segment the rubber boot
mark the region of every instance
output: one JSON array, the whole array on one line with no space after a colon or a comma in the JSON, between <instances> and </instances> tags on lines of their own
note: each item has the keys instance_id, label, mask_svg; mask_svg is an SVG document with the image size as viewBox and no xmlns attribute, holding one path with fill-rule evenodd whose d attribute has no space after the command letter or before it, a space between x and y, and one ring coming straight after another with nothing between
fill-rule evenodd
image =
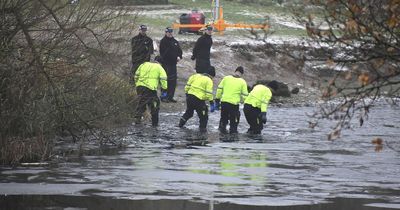
<instances>
[{"instance_id":1,"label":"rubber boot","mask_svg":"<svg viewBox=\"0 0 400 210\"><path fill-rule=\"evenodd\" d=\"M158 125L159 118L158 113L157 114L153 114L151 119L152 121L152 125L153 127L157 127Z\"/></svg>"},{"instance_id":2,"label":"rubber boot","mask_svg":"<svg viewBox=\"0 0 400 210\"><path fill-rule=\"evenodd\" d=\"M225 125L221 122L220 121L219 127L219 131L223 134L227 134L226 125Z\"/></svg>"},{"instance_id":3,"label":"rubber boot","mask_svg":"<svg viewBox=\"0 0 400 210\"><path fill-rule=\"evenodd\" d=\"M185 125L186 121L185 119L181 118L179 122L179 125L177 125L181 128Z\"/></svg>"}]
</instances>

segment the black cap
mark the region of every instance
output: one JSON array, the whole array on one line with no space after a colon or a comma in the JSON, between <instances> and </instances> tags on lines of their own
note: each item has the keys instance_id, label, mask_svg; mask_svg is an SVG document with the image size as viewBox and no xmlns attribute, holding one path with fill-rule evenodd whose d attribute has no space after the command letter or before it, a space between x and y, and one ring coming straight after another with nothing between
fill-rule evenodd
<instances>
[{"instance_id":1,"label":"black cap","mask_svg":"<svg viewBox=\"0 0 400 210\"><path fill-rule=\"evenodd\" d=\"M172 33L173 31L174 30L170 27L166 27L165 32L168 33L166 32Z\"/></svg>"},{"instance_id":2,"label":"black cap","mask_svg":"<svg viewBox=\"0 0 400 210\"><path fill-rule=\"evenodd\" d=\"M242 66L238 66L235 71L236 72L237 71L241 73L242 74L244 74L244 68Z\"/></svg>"},{"instance_id":3,"label":"black cap","mask_svg":"<svg viewBox=\"0 0 400 210\"><path fill-rule=\"evenodd\" d=\"M147 31L147 26L145 25L140 25L139 28L139 30L146 31Z\"/></svg>"},{"instance_id":4,"label":"black cap","mask_svg":"<svg viewBox=\"0 0 400 210\"><path fill-rule=\"evenodd\" d=\"M216 73L215 71L215 67L213 66L211 66L208 72L209 75L213 77L215 77Z\"/></svg>"}]
</instances>

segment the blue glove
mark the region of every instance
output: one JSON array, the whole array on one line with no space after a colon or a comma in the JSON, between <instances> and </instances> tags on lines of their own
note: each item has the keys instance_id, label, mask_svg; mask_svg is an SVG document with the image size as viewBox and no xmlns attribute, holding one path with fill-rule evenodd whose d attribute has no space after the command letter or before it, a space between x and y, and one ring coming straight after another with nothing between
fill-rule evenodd
<instances>
[{"instance_id":1,"label":"blue glove","mask_svg":"<svg viewBox=\"0 0 400 210\"><path fill-rule=\"evenodd\" d=\"M261 120L263 124L266 124L267 120L266 112L261 112L260 115Z\"/></svg>"},{"instance_id":2,"label":"blue glove","mask_svg":"<svg viewBox=\"0 0 400 210\"><path fill-rule=\"evenodd\" d=\"M215 108L215 103L212 101L210 101L210 111L211 113L215 111L216 107Z\"/></svg>"},{"instance_id":3,"label":"blue glove","mask_svg":"<svg viewBox=\"0 0 400 210\"><path fill-rule=\"evenodd\" d=\"M215 110L220 110L220 99L215 99Z\"/></svg>"},{"instance_id":4,"label":"blue glove","mask_svg":"<svg viewBox=\"0 0 400 210\"><path fill-rule=\"evenodd\" d=\"M161 94L160 98L162 99L166 99L167 97L167 92L166 91L162 91Z\"/></svg>"}]
</instances>

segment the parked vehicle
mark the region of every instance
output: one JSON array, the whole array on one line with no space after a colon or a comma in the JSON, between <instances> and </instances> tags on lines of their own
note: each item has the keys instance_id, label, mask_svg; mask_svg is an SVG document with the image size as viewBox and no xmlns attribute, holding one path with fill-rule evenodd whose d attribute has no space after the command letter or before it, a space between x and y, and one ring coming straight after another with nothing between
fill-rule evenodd
<instances>
[{"instance_id":1,"label":"parked vehicle","mask_svg":"<svg viewBox=\"0 0 400 210\"><path fill-rule=\"evenodd\" d=\"M186 13L181 15L179 20L180 24L199 24L197 25L205 24L205 17L204 13L197 10L198 9L193 9L190 13ZM199 33L199 30L203 27L199 26L194 26L190 27L179 27L179 34L186 33Z\"/></svg>"}]
</instances>

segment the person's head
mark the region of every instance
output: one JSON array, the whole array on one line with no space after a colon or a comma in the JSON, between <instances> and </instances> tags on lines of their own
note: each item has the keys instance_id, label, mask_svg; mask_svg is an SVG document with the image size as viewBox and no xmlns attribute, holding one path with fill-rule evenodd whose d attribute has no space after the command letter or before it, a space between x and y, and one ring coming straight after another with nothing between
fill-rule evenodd
<instances>
[{"instance_id":1,"label":"person's head","mask_svg":"<svg viewBox=\"0 0 400 210\"><path fill-rule=\"evenodd\" d=\"M143 35L146 35L147 30L147 26L145 25L140 25L139 28L139 33Z\"/></svg>"},{"instance_id":2,"label":"person's head","mask_svg":"<svg viewBox=\"0 0 400 210\"><path fill-rule=\"evenodd\" d=\"M238 66L235 71L236 72L234 72L236 76L240 76L241 77L244 73L244 68L242 66Z\"/></svg>"},{"instance_id":3,"label":"person's head","mask_svg":"<svg viewBox=\"0 0 400 210\"><path fill-rule=\"evenodd\" d=\"M207 74L212 78L215 77L216 73L215 71L215 67L213 66L211 66Z\"/></svg>"},{"instance_id":4,"label":"person's head","mask_svg":"<svg viewBox=\"0 0 400 210\"><path fill-rule=\"evenodd\" d=\"M206 25L205 33L209 35L212 35L213 29L214 28L210 25Z\"/></svg>"},{"instance_id":5,"label":"person's head","mask_svg":"<svg viewBox=\"0 0 400 210\"><path fill-rule=\"evenodd\" d=\"M167 27L165 30L165 35L168 37L173 37L173 29L171 27Z\"/></svg>"}]
</instances>

